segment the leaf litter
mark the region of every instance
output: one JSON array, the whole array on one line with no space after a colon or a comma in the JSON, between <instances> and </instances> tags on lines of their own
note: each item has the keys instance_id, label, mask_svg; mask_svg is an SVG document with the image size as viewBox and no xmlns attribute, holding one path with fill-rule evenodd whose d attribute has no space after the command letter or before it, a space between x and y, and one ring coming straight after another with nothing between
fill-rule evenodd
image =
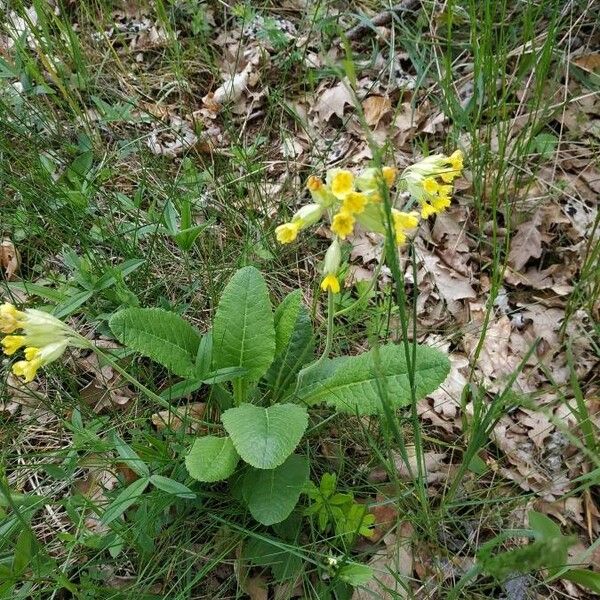
<instances>
[{"instance_id":1,"label":"leaf litter","mask_svg":"<svg viewBox=\"0 0 600 600\"><path fill-rule=\"evenodd\" d=\"M461 394L470 380L483 388L489 399L502 392L516 370L515 391L535 399L535 406L520 406L501 417L491 433L498 456L487 456L494 473L534 494L536 506L566 524L572 522L587 533L598 535L598 509L589 495L562 498L574 489L573 481L592 467L566 434L578 432L571 399L558 392L568 390L570 373L565 350L565 339L571 343L577 377L586 382L598 371L598 358L594 353L592 324L587 313L566 314L587 247L595 241L600 171L592 149L600 137L600 101L571 80L567 90L572 100L553 116L551 125L562 128L561 148L554 163L541 166L525 194L515 191L510 212L502 212L504 226L497 230L498 244L507 244L502 292L485 319L491 291L488 266L491 259L490 247L477 242L481 224L474 222L473 189L468 177L450 210L438 216L431 230L425 228L415 240L416 282L412 274L412 265L405 261L405 282L417 292L420 340L439 347L443 343L450 353L451 373L441 389L419 403L418 412L425 425L442 438L456 443L471 409L461 405ZM318 168L347 162L362 166L372 157L357 112L357 101L376 141L393 140L399 168L413 160L413 143L424 140L436 149L448 129L448 116L415 87L416 78L407 55L400 53L393 60L382 53L358 67L357 98L350 91L348 81L325 77L310 94L300 94L290 102L299 120L289 124L290 135L275 144L289 171L273 165L267 176L279 189L290 176L296 178L306 165ZM176 161L187 152L229 151L228 119L241 130L264 110L269 88L263 73L276 74L274 46L264 41L265 20L259 15L248 24L222 31L212 41L222 52L219 77L205 84L190 108L164 98L146 99L139 113L154 115L153 124L127 124L145 135L151 153ZM97 44L108 38L120 56L138 72L148 68L149 54L167 44L170 36L149 12L134 6L129 10L114 12L114 25L92 40ZM354 593L357 600L397 585L389 570L408 581L416 574L425 577L413 563L410 534L403 523L396 533L387 533L370 563L379 574L372 586ZM126 411L133 394L109 368L88 364L78 358L82 372L93 378L81 393L98 412L119 405ZM277 18L286 45L304 51L304 62L319 68L342 62L343 51L335 46L322 53L318 35L305 35L289 20ZM378 264L381 246L371 235L357 231L351 257L354 281L369 280ZM188 421L188 414L200 420L206 405L192 399L175 411L161 411L151 417L157 429L177 430ZM444 484L453 465L446 451L426 453L427 476L434 494ZM30 395L18 384L2 407L9 418L31 417L31 408L24 399ZM82 492L98 500L113 481L101 470L82 479ZM0 264L8 281L18 276L19 256L9 239L1 244ZM598 53L580 53L569 60L586 74L598 72ZM244 591L253 598L266 598L268 583L259 577L242 578ZM466 78L457 89L462 106L468 104L473 84ZM13 27L19 35L29 35L26 23L13 18ZM390 34L387 16L376 31L383 40ZM408 479L410 474L397 456L398 477ZM431 332L438 328L451 330L451 342ZM510 127L513 135L525 124L517 114ZM208 24L217 27L213 12L207 9ZM383 514L382 521L392 523L393 515ZM278 203L294 203L288 195ZM36 406L42 423L44 408ZM398 587L395 593L402 597L407 593ZM275 215L277 203L266 212ZM483 327L486 337L478 348ZM389 281L383 273L381 287ZM380 73L393 75L384 81Z\"/></svg>"}]
</instances>

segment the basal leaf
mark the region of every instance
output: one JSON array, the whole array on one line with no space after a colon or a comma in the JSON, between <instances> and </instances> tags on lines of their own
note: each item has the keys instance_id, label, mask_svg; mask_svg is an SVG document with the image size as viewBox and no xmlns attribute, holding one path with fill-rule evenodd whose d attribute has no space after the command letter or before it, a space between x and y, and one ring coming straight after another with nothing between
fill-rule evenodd
<instances>
[{"instance_id":1,"label":"basal leaf","mask_svg":"<svg viewBox=\"0 0 600 600\"><path fill-rule=\"evenodd\" d=\"M341 412L369 415L379 413L383 411L378 383L378 377L387 391L387 399L393 407L408 406L411 401L411 393L404 347L390 344L356 356L343 357L324 361L313 368L309 367L299 374L301 380L295 398L309 405L326 404ZM445 354L429 346L417 346L414 377L417 400L435 390L445 379L449 372L450 364Z\"/></svg>"},{"instance_id":2,"label":"basal leaf","mask_svg":"<svg viewBox=\"0 0 600 600\"><path fill-rule=\"evenodd\" d=\"M177 375L184 377L188 377L194 374L196 357L201 338L197 330L177 314L158 308L128 308L118 312L110 318L109 325L112 331L119 341L125 345L159 363Z\"/></svg>"},{"instance_id":3,"label":"basal leaf","mask_svg":"<svg viewBox=\"0 0 600 600\"><path fill-rule=\"evenodd\" d=\"M275 351L275 336L273 316L267 288L264 279L255 267L246 267L237 271L226 286L217 309L213 325L213 358L215 368L242 367L248 370L247 379L258 380L267 370L273 360Z\"/></svg>"},{"instance_id":4,"label":"basal leaf","mask_svg":"<svg viewBox=\"0 0 600 600\"><path fill-rule=\"evenodd\" d=\"M308 424L307 412L305 407L293 404L278 404L267 408L246 404L224 411L221 418L227 432L230 436L237 451L244 461L259 469L272 469L281 465L297 446Z\"/></svg>"},{"instance_id":5,"label":"basal leaf","mask_svg":"<svg viewBox=\"0 0 600 600\"><path fill-rule=\"evenodd\" d=\"M278 307L274 316L276 337L276 344L275 359L265 377L273 392L274 399L278 399L289 386L299 371L313 356L315 342L309 314L303 304L300 290L296 290L288 295Z\"/></svg>"},{"instance_id":6,"label":"basal leaf","mask_svg":"<svg viewBox=\"0 0 600 600\"><path fill-rule=\"evenodd\" d=\"M291 455L285 462L275 469L265 470L249 469L244 478L243 487L243 494L251 514L258 521L264 525L272 525L280 522L287 518L296 505L309 476L309 462L305 456Z\"/></svg>"},{"instance_id":7,"label":"basal leaf","mask_svg":"<svg viewBox=\"0 0 600 600\"><path fill-rule=\"evenodd\" d=\"M227 478L233 473L239 460L239 456L234 447L229 437L204 436L195 440L194 444L185 459L185 464L190 476L199 481L206 482L216 482Z\"/></svg>"}]
</instances>

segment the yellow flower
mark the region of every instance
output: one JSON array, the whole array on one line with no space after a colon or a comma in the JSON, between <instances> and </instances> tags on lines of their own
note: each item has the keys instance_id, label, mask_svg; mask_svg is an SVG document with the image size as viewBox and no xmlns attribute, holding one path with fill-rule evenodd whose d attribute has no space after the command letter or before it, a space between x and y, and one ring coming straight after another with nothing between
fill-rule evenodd
<instances>
[{"instance_id":1,"label":"yellow flower","mask_svg":"<svg viewBox=\"0 0 600 600\"><path fill-rule=\"evenodd\" d=\"M33 361L28 361L24 360L16 362L12 367L13 374L17 376L22 378L26 383L30 382L34 379L37 372L41 365L41 361L42 360L38 359Z\"/></svg>"},{"instance_id":2,"label":"yellow flower","mask_svg":"<svg viewBox=\"0 0 600 600\"><path fill-rule=\"evenodd\" d=\"M359 214L363 212L367 203L367 196L359 192L352 191L347 195L343 201L341 210L352 214Z\"/></svg>"},{"instance_id":3,"label":"yellow flower","mask_svg":"<svg viewBox=\"0 0 600 600\"><path fill-rule=\"evenodd\" d=\"M13 354L22 347L26 344L26 337L18 335L8 335L2 339L1 345L2 343L4 353L8 356Z\"/></svg>"},{"instance_id":4,"label":"yellow flower","mask_svg":"<svg viewBox=\"0 0 600 600\"><path fill-rule=\"evenodd\" d=\"M463 167L463 154L461 150L457 150L451 154L448 160L450 164L454 171L458 172L462 171Z\"/></svg>"},{"instance_id":5,"label":"yellow flower","mask_svg":"<svg viewBox=\"0 0 600 600\"><path fill-rule=\"evenodd\" d=\"M413 229L418 225L418 215L413 212L409 213L403 212L396 209L392 209L392 214L394 226L396 242L397 245L401 245L405 243L407 238L406 234L408 230Z\"/></svg>"},{"instance_id":6,"label":"yellow flower","mask_svg":"<svg viewBox=\"0 0 600 600\"><path fill-rule=\"evenodd\" d=\"M300 223L284 223L276 228L276 237L277 241L283 244L291 243L295 240L298 234L300 227Z\"/></svg>"},{"instance_id":7,"label":"yellow flower","mask_svg":"<svg viewBox=\"0 0 600 600\"><path fill-rule=\"evenodd\" d=\"M323 181L317 176L311 175L308 179L306 183L306 188L311 192L315 192L321 190L325 185Z\"/></svg>"},{"instance_id":8,"label":"yellow flower","mask_svg":"<svg viewBox=\"0 0 600 600\"><path fill-rule=\"evenodd\" d=\"M397 175L397 169L394 167L383 167L382 170L383 177L389 188L393 185Z\"/></svg>"},{"instance_id":9,"label":"yellow flower","mask_svg":"<svg viewBox=\"0 0 600 600\"><path fill-rule=\"evenodd\" d=\"M441 195L435 197L430 200L431 204L435 210L436 213L442 212L450 206L451 202L451 198L448 196Z\"/></svg>"},{"instance_id":10,"label":"yellow flower","mask_svg":"<svg viewBox=\"0 0 600 600\"><path fill-rule=\"evenodd\" d=\"M342 211L334 215L332 222L331 230L342 239L344 239L352 233L355 223L355 219L352 214Z\"/></svg>"},{"instance_id":11,"label":"yellow flower","mask_svg":"<svg viewBox=\"0 0 600 600\"><path fill-rule=\"evenodd\" d=\"M432 195L437 193L439 189L439 185L435 179L431 177L428 177L422 180L422 186L426 193Z\"/></svg>"},{"instance_id":12,"label":"yellow flower","mask_svg":"<svg viewBox=\"0 0 600 600\"><path fill-rule=\"evenodd\" d=\"M11 334L17 329L22 328L22 320L25 315L24 313L16 309L15 306L9 303L3 303L0 307L0 332L7 334Z\"/></svg>"},{"instance_id":13,"label":"yellow flower","mask_svg":"<svg viewBox=\"0 0 600 600\"><path fill-rule=\"evenodd\" d=\"M33 380L38 369L50 363L55 361L62 356L71 341L64 339L46 345L41 348L33 347L27 347L24 352L25 360L19 361L13 365L12 370L15 375L23 378L25 382L29 382Z\"/></svg>"},{"instance_id":14,"label":"yellow flower","mask_svg":"<svg viewBox=\"0 0 600 600\"><path fill-rule=\"evenodd\" d=\"M352 172L340 169L333 169L328 174L328 178L330 181L330 188L333 195L337 198L343 200L349 193L353 191L354 179Z\"/></svg>"},{"instance_id":15,"label":"yellow flower","mask_svg":"<svg viewBox=\"0 0 600 600\"><path fill-rule=\"evenodd\" d=\"M435 208L430 204L425 202L421 206L421 218L426 219L437 212Z\"/></svg>"},{"instance_id":16,"label":"yellow flower","mask_svg":"<svg viewBox=\"0 0 600 600\"><path fill-rule=\"evenodd\" d=\"M330 274L325 276L321 284L321 289L324 291L330 291L333 293L340 293L340 284L338 278L334 275Z\"/></svg>"}]
</instances>

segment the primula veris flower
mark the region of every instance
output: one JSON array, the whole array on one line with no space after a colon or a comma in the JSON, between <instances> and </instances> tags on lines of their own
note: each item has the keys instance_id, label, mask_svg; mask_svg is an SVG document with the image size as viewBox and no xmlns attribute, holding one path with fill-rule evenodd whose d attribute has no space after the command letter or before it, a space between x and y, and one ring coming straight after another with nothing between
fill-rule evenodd
<instances>
[{"instance_id":1,"label":"primula veris flower","mask_svg":"<svg viewBox=\"0 0 600 600\"><path fill-rule=\"evenodd\" d=\"M355 219L353 215L347 212L342 211L334 215L331 227L332 232L334 233L342 239L344 239L353 232L355 223Z\"/></svg>"},{"instance_id":2,"label":"primula veris flower","mask_svg":"<svg viewBox=\"0 0 600 600\"><path fill-rule=\"evenodd\" d=\"M300 227L301 226L297 223L290 222L292 223L285 223L277 227L275 231L277 241L283 244L292 243L297 237Z\"/></svg>"},{"instance_id":3,"label":"primula veris flower","mask_svg":"<svg viewBox=\"0 0 600 600\"><path fill-rule=\"evenodd\" d=\"M338 279L336 275L331 274L324 277L323 281L321 283L321 289L324 291L329 291L333 293L340 293L340 284Z\"/></svg>"},{"instance_id":4,"label":"primula veris flower","mask_svg":"<svg viewBox=\"0 0 600 600\"><path fill-rule=\"evenodd\" d=\"M15 331L22 330L20 335L6 335L1 342L5 354L11 356L24 347L24 360L17 361L12 368L14 374L22 378L27 382L33 380L38 369L60 358L68 346L82 347L89 347L89 343L79 336L69 327L58 319L42 311L34 309L26 309L20 312L11 304L6 303L0 306L0 331L11 334Z\"/></svg>"},{"instance_id":5,"label":"primula veris flower","mask_svg":"<svg viewBox=\"0 0 600 600\"><path fill-rule=\"evenodd\" d=\"M3 303L0 307L0 332L7 334L13 333L17 329L21 327L22 320L25 316L23 312L19 311L11 303Z\"/></svg>"},{"instance_id":6,"label":"primula veris flower","mask_svg":"<svg viewBox=\"0 0 600 600\"><path fill-rule=\"evenodd\" d=\"M390 187L394 184L397 174L397 169L394 167L389 167L387 166L382 168L382 174L386 184Z\"/></svg>"},{"instance_id":7,"label":"primula veris flower","mask_svg":"<svg viewBox=\"0 0 600 600\"><path fill-rule=\"evenodd\" d=\"M356 178L355 183L358 190L365 192L370 192L378 189L383 181L389 188L394 184L397 174L397 169L394 167L384 167L381 169L375 167L371 167L366 169Z\"/></svg>"},{"instance_id":8,"label":"primula veris flower","mask_svg":"<svg viewBox=\"0 0 600 600\"><path fill-rule=\"evenodd\" d=\"M401 245L405 243L407 238L407 232L417 227L418 225L419 219L417 214L413 212L409 213L403 212L396 209L392 209L392 214L396 244Z\"/></svg>"},{"instance_id":9,"label":"primula veris flower","mask_svg":"<svg viewBox=\"0 0 600 600\"><path fill-rule=\"evenodd\" d=\"M3 338L1 343L3 348L4 354L10 356L26 345L26 340L25 336L17 335L8 335Z\"/></svg>"},{"instance_id":10,"label":"primula veris flower","mask_svg":"<svg viewBox=\"0 0 600 600\"><path fill-rule=\"evenodd\" d=\"M340 169L333 169L328 172L327 177L331 192L337 199L343 200L347 195L353 191L354 187L354 177L351 171Z\"/></svg>"},{"instance_id":11,"label":"primula veris flower","mask_svg":"<svg viewBox=\"0 0 600 600\"><path fill-rule=\"evenodd\" d=\"M362 193L358 192L350 192L343 201L342 206L342 211L347 212L351 214L358 214L362 213L365 209L368 199L366 195Z\"/></svg>"}]
</instances>

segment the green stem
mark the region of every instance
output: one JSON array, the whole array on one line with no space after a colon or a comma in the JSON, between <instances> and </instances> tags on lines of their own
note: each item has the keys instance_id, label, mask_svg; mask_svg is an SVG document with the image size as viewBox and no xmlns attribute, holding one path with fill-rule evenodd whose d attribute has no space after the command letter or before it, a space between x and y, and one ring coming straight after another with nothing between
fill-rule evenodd
<instances>
[{"instance_id":1,"label":"green stem","mask_svg":"<svg viewBox=\"0 0 600 600\"><path fill-rule=\"evenodd\" d=\"M334 308L335 307L334 300L334 295L332 291L328 291L327 321L326 343L322 354L315 364L315 365L320 363L327 358L331 351L333 340L334 317L336 316Z\"/></svg>"}]
</instances>

